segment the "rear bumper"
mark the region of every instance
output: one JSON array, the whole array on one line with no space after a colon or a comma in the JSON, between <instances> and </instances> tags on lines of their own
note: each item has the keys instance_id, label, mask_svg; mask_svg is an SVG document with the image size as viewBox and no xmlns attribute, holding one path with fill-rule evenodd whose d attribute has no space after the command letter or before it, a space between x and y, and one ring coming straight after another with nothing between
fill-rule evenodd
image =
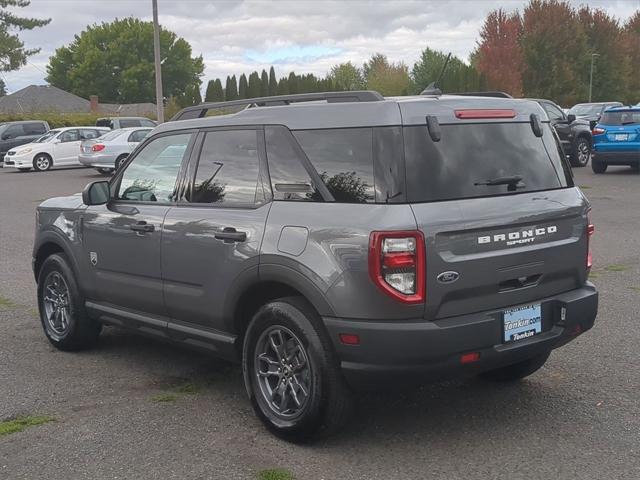
<instances>
[{"instance_id":1,"label":"rear bumper","mask_svg":"<svg viewBox=\"0 0 640 480\"><path fill-rule=\"evenodd\" d=\"M78 158L79 162L83 165L91 167L100 168L108 168L115 169L115 156L110 154L105 155L99 154L92 155L80 154Z\"/></svg>"},{"instance_id":2,"label":"rear bumper","mask_svg":"<svg viewBox=\"0 0 640 480\"><path fill-rule=\"evenodd\" d=\"M431 321L370 321L329 318L323 318L340 360L343 372L348 382L353 386L374 386L387 376L397 379L404 376L411 380L431 381L473 374L512 364L562 346L593 326L597 312L598 294L594 286L588 283L582 288L540 300L543 314L543 332L533 337L513 343L502 344L502 309ZM356 346L341 344L338 338L341 333L356 334L360 339L360 344ZM479 361L462 365L460 360L461 354L475 352L480 354ZM565 319L561 320L561 310L565 308Z\"/></svg>"},{"instance_id":3,"label":"rear bumper","mask_svg":"<svg viewBox=\"0 0 640 480\"><path fill-rule=\"evenodd\" d=\"M640 163L640 150L636 151L630 151L608 152L592 151L592 160L610 165L632 165Z\"/></svg>"}]
</instances>

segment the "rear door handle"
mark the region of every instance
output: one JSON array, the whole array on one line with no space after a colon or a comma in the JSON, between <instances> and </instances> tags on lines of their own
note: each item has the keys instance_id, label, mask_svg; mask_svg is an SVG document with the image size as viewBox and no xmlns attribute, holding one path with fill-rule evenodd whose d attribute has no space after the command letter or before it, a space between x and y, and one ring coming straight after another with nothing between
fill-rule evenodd
<instances>
[{"instance_id":1,"label":"rear door handle","mask_svg":"<svg viewBox=\"0 0 640 480\"><path fill-rule=\"evenodd\" d=\"M153 224L149 224L145 221L140 221L135 224L130 225L130 229L136 232L143 233L152 232L155 230L155 226Z\"/></svg>"},{"instance_id":2,"label":"rear door handle","mask_svg":"<svg viewBox=\"0 0 640 480\"><path fill-rule=\"evenodd\" d=\"M218 232L214 235L216 239L223 240L227 243L234 242L244 242L247 237L247 232L238 231L232 227L225 227L222 231Z\"/></svg>"}]
</instances>

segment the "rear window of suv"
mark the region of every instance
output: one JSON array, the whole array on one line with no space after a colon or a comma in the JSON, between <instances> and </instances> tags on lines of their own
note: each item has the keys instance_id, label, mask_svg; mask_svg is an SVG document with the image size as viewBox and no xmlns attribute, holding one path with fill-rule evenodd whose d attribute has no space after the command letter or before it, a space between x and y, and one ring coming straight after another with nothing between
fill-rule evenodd
<instances>
[{"instance_id":1,"label":"rear window of suv","mask_svg":"<svg viewBox=\"0 0 640 480\"><path fill-rule=\"evenodd\" d=\"M599 122L600 124L621 126L625 125L640 124L640 110L630 110L628 111L621 111L605 112Z\"/></svg>"},{"instance_id":2,"label":"rear window of suv","mask_svg":"<svg viewBox=\"0 0 640 480\"><path fill-rule=\"evenodd\" d=\"M556 189L571 186L572 182L565 160L561 158L556 138L548 123L543 123L543 138L536 137L529 123L504 123L476 124L441 124L441 141L432 142L426 126L409 126L404 128L407 191L409 202L437 201L491 196ZM515 176L523 178L513 190L513 185L486 185L498 179Z\"/></svg>"}]
</instances>

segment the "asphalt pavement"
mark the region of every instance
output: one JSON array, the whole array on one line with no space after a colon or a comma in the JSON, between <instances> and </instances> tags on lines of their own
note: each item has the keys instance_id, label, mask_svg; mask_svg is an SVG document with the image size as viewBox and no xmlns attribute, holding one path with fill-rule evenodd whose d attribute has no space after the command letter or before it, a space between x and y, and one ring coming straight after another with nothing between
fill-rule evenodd
<instances>
[{"instance_id":1,"label":"asphalt pavement","mask_svg":"<svg viewBox=\"0 0 640 480\"><path fill-rule=\"evenodd\" d=\"M384 392L360 394L353 420L343 433L319 443L299 447L279 440L267 433L250 409L239 367L183 348L148 339L113 328L106 328L96 349L79 353L60 353L46 341L39 324L31 262L35 207L45 198L79 192L87 182L105 177L82 168L23 173L0 169L0 421L28 415L49 415L56 420L0 437L0 479L190 479L194 478L255 479L264 469L281 468L301 479L625 479L640 479L640 230L640 176L623 167L595 176L589 168L575 170L576 181L591 200L596 233L593 242L595 268L593 278L600 291L600 309L595 327L572 343L554 352L542 370L516 385L498 385L475 379L460 380L398 391L392 382Z\"/></svg>"}]
</instances>

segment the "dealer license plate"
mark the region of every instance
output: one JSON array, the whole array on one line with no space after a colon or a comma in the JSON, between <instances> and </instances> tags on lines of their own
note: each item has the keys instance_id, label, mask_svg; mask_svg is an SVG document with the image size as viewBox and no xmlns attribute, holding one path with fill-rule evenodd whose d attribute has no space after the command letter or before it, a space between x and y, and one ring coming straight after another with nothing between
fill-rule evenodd
<instances>
[{"instance_id":1,"label":"dealer license plate","mask_svg":"<svg viewBox=\"0 0 640 480\"><path fill-rule=\"evenodd\" d=\"M535 305L522 306L503 311L503 329L504 335L503 339L505 343L526 339L542 332L541 309L541 304L533 304Z\"/></svg>"}]
</instances>

